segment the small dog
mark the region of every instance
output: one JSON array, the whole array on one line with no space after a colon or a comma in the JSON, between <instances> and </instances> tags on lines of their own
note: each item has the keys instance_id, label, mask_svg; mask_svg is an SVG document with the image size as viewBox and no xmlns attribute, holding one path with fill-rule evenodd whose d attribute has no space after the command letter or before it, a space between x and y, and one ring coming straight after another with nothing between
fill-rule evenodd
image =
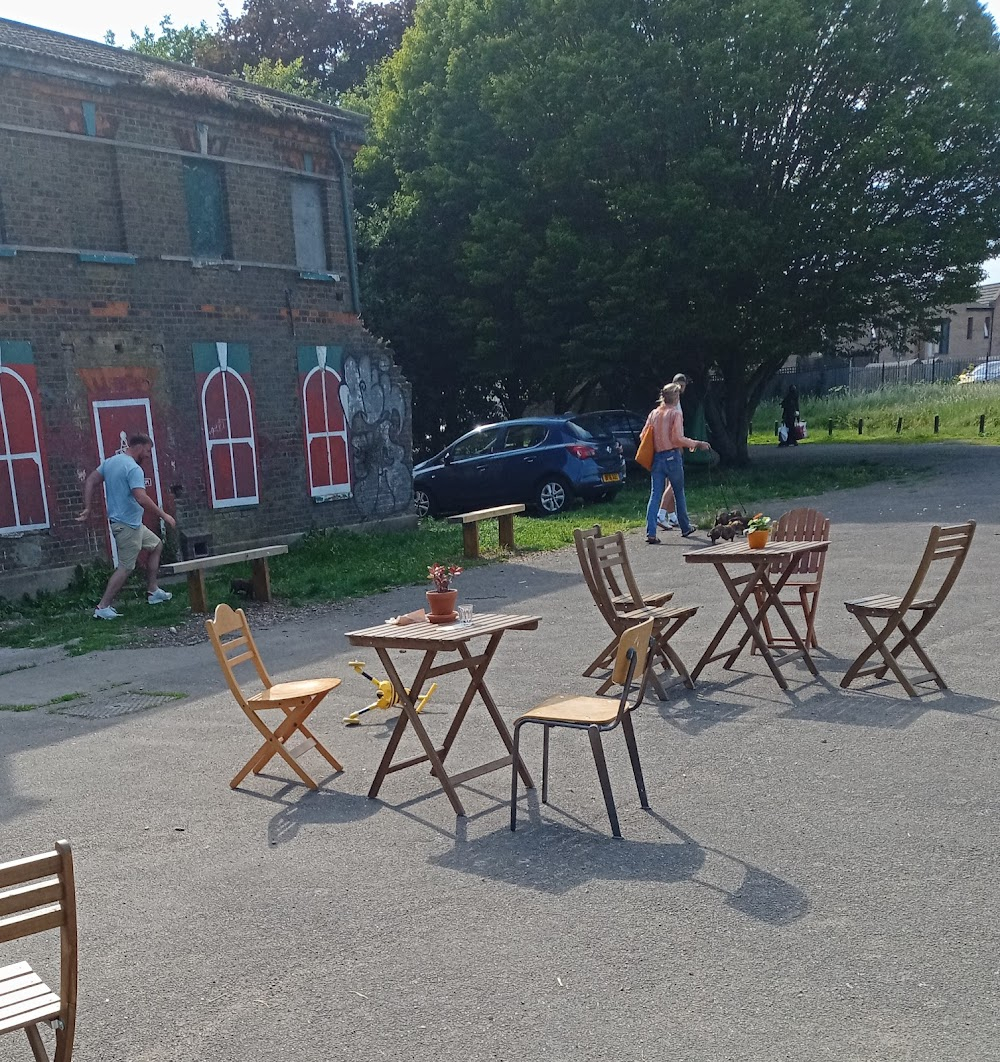
<instances>
[{"instance_id":1,"label":"small dog","mask_svg":"<svg viewBox=\"0 0 1000 1062\"><path fill-rule=\"evenodd\" d=\"M709 531L709 536L712 542L716 543L720 540L731 541L745 530L747 518L743 513L735 511L724 511L717 513L715 526Z\"/></svg>"},{"instance_id":2,"label":"small dog","mask_svg":"<svg viewBox=\"0 0 1000 1062\"><path fill-rule=\"evenodd\" d=\"M251 580L239 579L232 579L230 583L230 588L232 592L241 596L249 600L254 600L255 598L253 583Z\"/></svg>"}]
</instances>

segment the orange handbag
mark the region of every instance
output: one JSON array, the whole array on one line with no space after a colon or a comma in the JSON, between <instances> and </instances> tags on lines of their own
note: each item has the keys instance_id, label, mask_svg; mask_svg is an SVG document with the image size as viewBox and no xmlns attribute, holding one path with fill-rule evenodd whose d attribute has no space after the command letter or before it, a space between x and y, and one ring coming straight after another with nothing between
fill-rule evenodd
<instances>
[{"instance_id":1,"label":"orange handbag","mask_svg":"<svg viewBox=\"0 0 1000 1062\"><path fill-rule=\"evenodd\" d=\"M646 427L642 432L637 450L635 459L636 463L648 471L651 470L655 455L653 432L650 427Z\"/></svg>"}]
</instances>

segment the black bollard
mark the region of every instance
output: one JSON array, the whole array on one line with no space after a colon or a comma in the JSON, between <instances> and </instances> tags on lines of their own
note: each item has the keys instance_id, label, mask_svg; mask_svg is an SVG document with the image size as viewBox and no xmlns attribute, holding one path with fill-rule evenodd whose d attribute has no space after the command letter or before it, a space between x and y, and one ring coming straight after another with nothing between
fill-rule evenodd
<instances>
[{"instance_id":1,"label":"black bollard","mask_svg":"<svg viewBox=\"0 0 1000 1062\"><path fill-rule=\"evenodd\" d=\"M858 423L858 434L861 435L863 434L863 418L859 418Z\"/></svg>"},{"instance_id":2,"label":"black bollard","mask_svg":"<svg viewBox=\"0 0 1000 1062\"><path fill-rule=\"evenodd\" d=\"M828 436L832 437L833 433L834 426L834 422L831 417L828 421Z\"/></svg>"},{"instance_id":3,"label":"black bollard","mask_svg":"<svg viewBox=\"0 0 1000 1062\"><path fill-rule=\"evenodd\" d=\"M901 433L902 425L903 421L902 417L897 418L896 431L897 435Z\"/></svg>"},{"instance_id":4,"label":"black bollard","mask_svg":"<svg viewBox=\"0 0 1000 1062\"><path fill-rule=\"evenodd\" d=\"M985 414L982 414L979 419L979 434L984 436L985 432Z\"/></svg>"},{"instance_id":5,"label":"black bollard","mask_svg":"<svg viewBox=\"0 0 1000 1062\"><path fill-rule=\"evenodd\" d=\"M939 432L940 419L939 415L935 415L934 419L934 423L933 430L934 434L938 434Z\"/></svg>"}]
</instances>

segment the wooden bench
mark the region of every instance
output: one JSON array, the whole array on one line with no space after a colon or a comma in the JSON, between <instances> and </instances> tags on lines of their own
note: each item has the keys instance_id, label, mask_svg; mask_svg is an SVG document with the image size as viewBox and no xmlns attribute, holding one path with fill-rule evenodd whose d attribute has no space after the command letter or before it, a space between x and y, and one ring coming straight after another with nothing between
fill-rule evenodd
<instances>
[{"instance_id":1,"label":"wooden bench","mask_svg":"<svg viewBox=\"0 0 1000 1062\"><path fill-rule=\"evenodd\" d=\"M268 558L288 553L288 545L275 545L227 554L202 557L160 566L160 572L167 575L187 574L188 587L191 611L198 613L209 613L204 574L206 569L248 561L251 563L253 596L257 601L272 601Z\"/></svg>"},{"instance_id":2,"label":"wooden bench","mask_svg":"<svg viewBox=\"0 0 1000 1062\"><path fill-rule=\"evenodd\" d=\"M479 540L479 523L486 520L497 519L499 531L499 544L501 548L514 550L514 515L525 512L525 504L512 504L460 514L449 517L449 522L463 523L463 555L468 558L476 558L480 557Z\"/></svg>"}]
</instances>

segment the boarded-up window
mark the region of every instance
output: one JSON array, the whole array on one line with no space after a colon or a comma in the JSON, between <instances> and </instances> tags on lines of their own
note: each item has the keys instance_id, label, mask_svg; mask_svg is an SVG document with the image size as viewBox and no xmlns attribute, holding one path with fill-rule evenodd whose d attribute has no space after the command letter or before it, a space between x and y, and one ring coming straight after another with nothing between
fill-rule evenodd
<instances>
[{"instance_id":1,"label":"boarded-up window","mask_svg":"<svg viewBox=\"0 0 1000 1062\"><path fill-rule=\"evenodd\" d=\"M250 388L250 365L249 348L240 344L215 343L193 345L196 373L201 389L201 407L212 507L217 508L257 504L259 500L252 394Z\"/></svg>"},{"instance_id":2,"label":"boarded-up window","mask_svg":"<svg viewBox=\"0 0 1000 1062\"><path fill-rule=\"evenodd\" d=\"M315 498L350 496L351 486L348 441L348 428L340 395L341 385L342 347L302 346L298 351L310 493Z\"/></svg>"},{"instance_id":3,"label":"boarded-up window","mask_svg":"<svg viewBox=\"0 0 1000 1062\"><path fill-rule=\"evenodd\" d=\"M327 271L327 260L322 198L322 186L315 180L294 179L292 183L292 208L294 235L296 251L296 263L301 270L318 273Z\"/></svg>"},{"instance_id":4,"label":"boarded-up window","mask_svg":"<svg viewBox=\"0 0 1000 1062\"><path fill-rule=\"evenodd\" d=\"M192 256L198 258L223 259L231 257L229 230L223 174L220 163L198 159L185 159L183 163L185 188Z\"/></svg>"},{"instance_id":5,"label":"boarded-up window","mask_svg":"<svg viewBox=\"0 0 1000 1062\"><path fill-rule=\"evenodd\" d=\"M0 343L0 531L7 532L47 528L49 520L37 417L37 387L31 347L27 342Z\"/></svg>"}]
</instances>

